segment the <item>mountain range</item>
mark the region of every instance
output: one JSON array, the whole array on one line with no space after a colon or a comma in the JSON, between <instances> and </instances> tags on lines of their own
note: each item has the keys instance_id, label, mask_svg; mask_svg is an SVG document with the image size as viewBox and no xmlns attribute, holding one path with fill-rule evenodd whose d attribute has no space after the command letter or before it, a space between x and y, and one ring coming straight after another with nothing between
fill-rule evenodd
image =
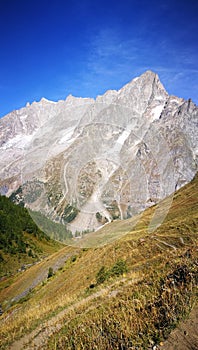
<instances>
[{"instance_id":1,"label":"mountain range","mask_svg":"<svg viewBox=\"0 0 198 350\"><path fill-rule=\"evenodd\" d=\"M100 349L192 350L198 348L197 321L198 250L197 246L198 200L197 147L198 107L190 100L169 96L155 73L148 71L119 90L108 91L94 100L68 96L65 101L54 102L43 99L9 114L0 120L0 281L0 348L5 350Z\"/></svg>"},{"instance_id":2,"label":"mountain range","mask_svg":"<svg viewBox=\"0 0 198 350\"><path fill-rule=\"evenodd\" d=\"M41 213L53 221L63 224L76 236L92 231L97 231L100 227L113 220L131 218L148 207L158 203L158 210L149 224L151 231L158 227L164 219L172 202L172 194L192 179L197 171L198 149L198 108L192 101L169 95L160 81L158 75L151 71L147 71L127 84L119 90L110 90L95 99L68 96L65 101L52 102L43 98L38 102L34 102L19 110L11 112L0 120L0 191L30 209ZM166 206L160 207L161 200L169 195L169 202Z\"/></svg>"}]
</instances>

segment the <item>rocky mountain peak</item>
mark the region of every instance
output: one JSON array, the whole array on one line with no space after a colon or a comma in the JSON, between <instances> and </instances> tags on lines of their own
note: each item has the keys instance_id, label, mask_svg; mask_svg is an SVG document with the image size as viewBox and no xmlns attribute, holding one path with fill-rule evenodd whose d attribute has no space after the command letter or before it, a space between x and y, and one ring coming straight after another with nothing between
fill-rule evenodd
<instances>
[{"instance_id":1,"label":"rocky mountain peak","mask_svg":"<svg viewBox=\"0 0 198 350\"><path fill-rule=\"evenodd\" d=\"M149 104L155 101L162 105L168 98L168 94L159 79L158 75L151 71L147 71L139 77L134 79L119 90L119 95L118 99L122 104L122 102L132 108L140 111L140 115L148 108Z\"/></svg>"},{"instance_id":2,"label":"rocky mountain peak","mask_svg":"<svg viewBox=\"0 0 198 350\"><path fill-rule=\"evenodd\" d=\"M22 186L23 190L23 196L17 196L28 206L67 226L72 232L96 229L105 223L117 218L123 219L132 216L174 192L175 188L179 188L192 179L197 170L197 164L198 134L197 129L198 107L190 100L186 101L174 96L169 96L159 79L158 75L151 71L147 71L139 77L135 78L119 90L110 90L95 99L75 97L70 94L65 101L52 102L43 98L39 101L11 113L0 120L0 159L1 163L0 178L0 188L7 189L8 195Z\"/></svg>"},{"instance_id":3,"label":"rocky mountain peak","mask_svg":"<svg viewBox=\"0 0 198 350\"><path fill-rule=\"evenodd\" d=\"M76 105L80 105L86 103L90 103L94 102L94 99L90 98L88 98L76 97L70 94L71 95L68 95L65 101L66 104L69 105L75 106Z\"/></svg>"}]
</instances>

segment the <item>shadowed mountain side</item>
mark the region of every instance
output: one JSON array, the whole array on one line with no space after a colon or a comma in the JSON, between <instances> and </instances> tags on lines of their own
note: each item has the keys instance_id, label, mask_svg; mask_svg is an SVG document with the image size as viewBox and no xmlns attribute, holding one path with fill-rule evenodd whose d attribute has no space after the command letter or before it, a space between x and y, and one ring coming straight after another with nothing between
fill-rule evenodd
<instances>
[{"instance_id":1,"label":"shadowed mountain side","mask_svg":"<svg viewBox=\"0 0 198 350\"><path fill-rule=\"evenodd\" d=\"M0 278L2 277L6 278L11 275L16 274L17 270L24 271L27 267L37 263L43 258L62 248L62 244L51 239L41 230L37 226L28 212L28 210L11 202L6 196L0 196Z\"/></svg>"}]
</instances>

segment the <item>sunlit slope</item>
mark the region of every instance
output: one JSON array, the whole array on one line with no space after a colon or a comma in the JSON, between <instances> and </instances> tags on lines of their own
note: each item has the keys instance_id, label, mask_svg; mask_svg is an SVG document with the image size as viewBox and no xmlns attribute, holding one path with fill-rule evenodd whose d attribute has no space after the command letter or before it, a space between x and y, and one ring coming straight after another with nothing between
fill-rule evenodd
<instances>
[{"instance_id":1,"label":"sunlit slope","mask_svg":"<svg viewBox=\"0 0 198 350\"><path fill-rule=\"evenodd\" d=\"M40 275L44 271L43 279L19 304L15 302L11 308L1 316L2 348L8 348L8 343L13 343L12 349L22 348L22 343L32 341L36 348L45 349L113 349L130 348L132 344L140 349L147 349L163 340L176 325L180 318L188 312L196 300L197 266L198 252L197 248L198 196L197 189L198 175L193 181L175 193L172 205L164 222L156 231L149 233L147 228L156 207L150 208L144 212L133 228L133 219L122 221L117 221L105 226L97 234L113 234L121 231L123 235L120 239L99 248L81 249L73 247L66 247L51 258L31 268L18 277L14 284L1 291L1 301L3 306L9 304L10 300L18 295L18 284L20 280L28 284L32 276ZM63 260L53 277L46 279L46 269L60 260L60 254ZM21 343L16 343L17 338L22 338ZM42 324L48 319L50 323ZM25 349L32 348L26 344Z\"/></svg>"},{"instance_id":2,"label":"sunlit slope","mask_svg":"<svg viewBox=\"0 0 198 350\"><path fill-rule=\"evenodd\" d=\"M142 237L142 235L148 235L148 239L152 239L157 235L164 237L166 244L171 243L172 239L176 245L185 241L185 231L187 235L189 231L196 231L198 214L197 203L197 189L198 181L197 174L193 181L183 188L175 193L174 197L172 196L166 198L157 205L154 206L134 217L126 220L117 220L105 226L96 232L85 235L81 243L81 246L91 246L104 245L112 242L116 239L122 238L122 241L130 239L137 239ZM150 235L149 225L156 211L162 211L172 203L167 215L162 225L156 230L155 230ZM188 227L188 223L191 227Z\"/></svg>"}]
</instances>

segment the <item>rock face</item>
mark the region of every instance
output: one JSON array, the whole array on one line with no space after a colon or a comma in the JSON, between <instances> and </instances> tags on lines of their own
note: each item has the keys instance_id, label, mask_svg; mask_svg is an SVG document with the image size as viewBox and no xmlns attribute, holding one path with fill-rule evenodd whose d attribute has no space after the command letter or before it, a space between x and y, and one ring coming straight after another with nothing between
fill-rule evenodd
<instances>
[{"instance_id":1,"label":"rock face","mask_svg":"<svg viewBox=\"0 0 198 350\"><path fill-rule=\"evenodd\" d=\"M72 232L96 229L107 222L118 217L122 219L132 216L147 207L158 202L163 198L190 181L193 177L197 170L198 136L198 107L190 100L186 101L177 97L169 96L155 73L148 71L139 77L133 80L118 91L111 90L93 100L68 96L66 100L55 103L45 99L9 114L0 120L0 184L1 192L9 195L15 191L13 198L18 201L23 200L28 207L41 212L57 222L66 223Z\"/></svg>"}]
</instances>

